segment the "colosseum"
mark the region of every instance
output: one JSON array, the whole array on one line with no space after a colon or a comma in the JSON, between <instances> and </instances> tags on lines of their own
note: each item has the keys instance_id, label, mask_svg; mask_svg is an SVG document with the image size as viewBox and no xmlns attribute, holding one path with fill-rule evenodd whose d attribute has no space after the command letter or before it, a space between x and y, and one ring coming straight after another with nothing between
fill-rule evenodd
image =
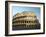
<instances>
[{"instance_id":1,"label":"colosseum","mask_svg":"<svg viewBox=\"0 0 46 37\"><path fill-rule=\"evenodd\" d=\"M34 12L28 11L23 11L25 12L18 13L14 16L13 17L13 21L12 19L13 23L12 21L13 27L12 29L15 30L20 30L33 29L40 29L40 24L38 19L37 18L36 14Z\"/></svg>"}]
</instances>

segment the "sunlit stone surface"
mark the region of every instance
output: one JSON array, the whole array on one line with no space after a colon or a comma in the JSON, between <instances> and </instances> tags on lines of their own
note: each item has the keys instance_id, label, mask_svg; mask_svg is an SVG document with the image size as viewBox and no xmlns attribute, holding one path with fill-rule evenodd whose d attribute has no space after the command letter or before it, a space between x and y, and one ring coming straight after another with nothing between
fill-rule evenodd
<instances>
[{"instance_id":1,"label":"sunlit stone surface","mask_svg":"<svg viewBox=\"0 0 46 37\"><path fill-rule=\"evenodd\" d=\"M25 11L21 13L17 13L14 17L13 15L13 28L11 29L16 30L20 30L33 29L40 29L40 24L38 19L37 18L36 14L33 12L27 11Z\"/></svg>"}]
</instances>

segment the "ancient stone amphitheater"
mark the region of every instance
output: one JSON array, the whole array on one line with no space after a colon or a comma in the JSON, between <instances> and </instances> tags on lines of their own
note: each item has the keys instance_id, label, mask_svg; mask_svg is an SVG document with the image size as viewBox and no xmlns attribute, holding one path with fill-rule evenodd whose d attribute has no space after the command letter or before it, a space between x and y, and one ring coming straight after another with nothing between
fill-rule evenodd
<instances>
[{"instance_id":1,"label":"ancient stone amphitheater","mask_svg":"<svg viewBox=\"0 0 46 37\"><path fill-rule=\"evenodd\" d=\"M34 12L28 11L23 11L25 12L18 13L14 16L13 17L13 30L17 30L30 29L40 29L40 24L38 19L37 18L36 14Z\"/></svg>"}]
</instances>

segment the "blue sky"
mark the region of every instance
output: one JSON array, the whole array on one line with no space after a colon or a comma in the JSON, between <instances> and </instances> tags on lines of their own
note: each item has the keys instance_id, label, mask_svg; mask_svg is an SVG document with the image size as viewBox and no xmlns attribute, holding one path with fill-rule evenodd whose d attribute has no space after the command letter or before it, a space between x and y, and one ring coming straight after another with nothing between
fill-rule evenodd
<instances>
[{"instance_id":1,"label":"blue sky","mask_svg":"<svg viewBox=\"0 0 46 37\"><path fill-rule=\"evenodd\" d=\"M13 11L13 17L16 13L20 13L24 11L31 11L35 13L36 15L36 16L40 17L40 8L38 7L22 7L18 6L14 6L12 7Z\"/></svg>"},{"instance_id":2,"label":"blue sky","mask_svg":"<svg viewBox=\"0 0 46 37\"><path fill-rule=\"evenodd\" d=\"M25 7L17 6L13 6L12 9L13 9L12 13L13 11L13 16L18 13L20 13L24 11L30 11L35 13L39 20L40 22L40 8L38 7Z\"/></svg>"}]
</instances>

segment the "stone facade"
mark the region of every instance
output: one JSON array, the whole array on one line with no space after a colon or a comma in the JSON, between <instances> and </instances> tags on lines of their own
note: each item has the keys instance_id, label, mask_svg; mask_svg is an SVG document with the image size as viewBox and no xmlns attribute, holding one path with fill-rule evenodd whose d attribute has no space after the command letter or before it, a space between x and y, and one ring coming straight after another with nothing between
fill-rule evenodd
<instances>
[{"instance_id":1,"label":"stone facade","mask_svg":"<svg viewBox=\"0 0 46 37\"><path fill-rule=\"evenodd\" d=\"M38 19L37 18L37 17L34 12L21 12L23 13L18 13L14 16L13 17L13 25L16 26L14 25L19 26L23 26L24 24L24 27L28 27L32 25L38 25L39 23Z\"/></svg>"}]
</instances>

